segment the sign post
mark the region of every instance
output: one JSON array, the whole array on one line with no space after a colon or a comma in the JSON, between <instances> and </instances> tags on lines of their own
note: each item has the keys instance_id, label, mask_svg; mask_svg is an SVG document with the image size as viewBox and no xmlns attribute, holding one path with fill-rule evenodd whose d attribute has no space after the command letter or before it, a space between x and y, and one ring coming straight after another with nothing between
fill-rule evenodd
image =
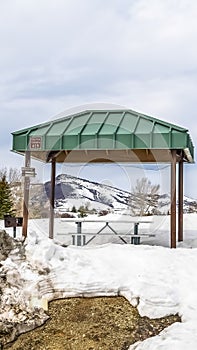
<instances>
[{"instance_id":1,"label":"sign post","mask_svg":"<svg viewBox=\"0 0 197 350\"><path fill-rule=\"evenodd\" d=\"M29 176L25 176L24 179L24 191L23 208L23 222L22 235L24 236L24 240L27 236L28 216L28 209L29 197L29 193L30 181ZM25 167L28 168L30 167L30 151L26 151L25 154Z\"/></svg>"}]
</instances>

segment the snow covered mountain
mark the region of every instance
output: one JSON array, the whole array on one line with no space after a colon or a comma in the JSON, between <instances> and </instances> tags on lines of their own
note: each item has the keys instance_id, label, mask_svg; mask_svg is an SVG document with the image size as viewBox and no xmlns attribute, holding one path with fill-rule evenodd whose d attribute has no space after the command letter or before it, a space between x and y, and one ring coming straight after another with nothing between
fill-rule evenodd
<instances>
[{"instance_id":1,"label":"snow covered mountain","mask_svg":"<svg viewBox=\"0 0 197 350\"><path fill-rule=\"evenodd\" d=\"M184 196L184 213L196 213L197 211L197 200L195 199L190 198L186 196Z\"/></svg>"},{"instance_id":2,"label":"snow covered mountain","mask_svg":"<svg viewBox=\"0 0 197 350\"><path fill-rule=\"evenodd\" d=\"M55 194L56 210L60 212L64 212L67 210L71 210L73 206L77 209L81 206L87 207L90 210L109 210L114 212L127 211L132 207L136 206L138 199L133 195L129 192L113 187L107 185L101 184L84 179L64 174L56 176L55 187ZM167 213L169 209L169 196L164 194L159 196L158 201L158 211L161 213ZM48 197L50 193L50 182L46 182L44 186L46 194ZM150 213L152 209L151 203L149 206Z\"/></svg>"},{"instance_id":3,"label":"snow covered mountain","mask_svg":"<svg viewBox=\"0 0 197 350\"><path fill-rule=\"evenodd\" d=\"M140 199L128 192L123 190L106 185L80 178L65 174L61 174L56 177L55 186L55 202L56 212L63 213L69 211L74 207L78 210L82 206L91 210L95 209L95 211L108 210L112 212L130 212L132 207L136 207ZM44 184L36 184L32 186L31 204L35 207L37 211L47 212L49 207L50 185L50 180ZM154 214L168 214L170 207L170 198L169 194L158 194L158 203L157 210L154 209ZM197 200L184 196L184 212L186 213L197 212ZM153 212L153 207L149 202L149 213ZM41 207L41 209L38 208L38 203Z\"/></svg>"},{"instance_id":4,"label":"snow covered mountain","mask_svg":"<svg viewBox=\"0 0 197 350\"><path fill-rule=\"evenodd\" d=\"M122 210L127 209L128 205L128 200L130 196L130 193L119 189L87 180L79 178L69 175L61 174L56 177L55 186L55 196L56 206L60 211L64 211L70 209L74 206L78 209L81 206L86 206L90 209L94 209L99 210L107 209ZM50 182L45 182L45 190L48 197L50 193Z\"/></svg>"}]
</instances>

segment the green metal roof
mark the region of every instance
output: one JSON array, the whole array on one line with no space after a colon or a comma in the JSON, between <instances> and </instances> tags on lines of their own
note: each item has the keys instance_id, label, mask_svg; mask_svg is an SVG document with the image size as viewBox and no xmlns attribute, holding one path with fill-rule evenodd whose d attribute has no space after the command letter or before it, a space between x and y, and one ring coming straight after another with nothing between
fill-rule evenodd
<instances>
[{"instance_id":1,"label":"green metal roof","mask_svg":"<svg viewBox=\"0 0 197 350\"><path fill-rule=\"evenodd\" d=\"M192 141L187 129L178 126L131 110L87 110L77 114L66 116L18 131L13 132L13 146L12 150L19 153L23 153L27 150L31 151L37 159L45 160L40 153L53 151L94 150L162 150L176 149L184 151L185 160L189 162L193 162L194 151Z\"/></svg>"}]
</instances>

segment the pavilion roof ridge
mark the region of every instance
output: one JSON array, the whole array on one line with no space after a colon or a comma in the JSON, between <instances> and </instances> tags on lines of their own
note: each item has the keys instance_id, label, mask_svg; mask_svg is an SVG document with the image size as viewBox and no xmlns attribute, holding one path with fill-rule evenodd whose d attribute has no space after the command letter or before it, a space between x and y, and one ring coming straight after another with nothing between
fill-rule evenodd
<instances>
[{"instance_id":1,"label":"pavilion roof ridge","mask_svg":"<svg viewBox=\"0 0 197 350\"><path fill-rule=\"evenodd\" d=\"M173 123L168 122L158 118L150 116L141 112L136 111L128 108L124 108L118 109L119 108L115 109L85 109L82 111L71 114L65 115L66 111L61 113L57 115L57 118L51 119L47 121L22 129L21 130L12 132L12 136L13 135L30 130L35 129L42 127L49 126L47 125L58 123L65 120L81 116L88 113L104 113L108 114L113 113L130 113L130 114L138 116L152 122L152 123L156 123L167 127L173 129L179 130L184 132L188 132L188 128L182 127Z\"/></svg>"},{"instance_id":2,"label":"pavilion roof ridge","mask_svg":"<svg viewBox=\"0 0 197 350\"><path fill-rule=\"evenodd\" d=\"M130 108L126 108L100 109L87 108L83 110L82 111L73 113L63 116L64 113L66 113L66 111L62 112L56 116L58 117L50 121L54 121L60 122L58 121L64 120L71 117L79 117L77 116L83 115L87 113L123 113L127 112L154 122L156 122L160 124L165 125L169 127L181 130L186 132L187 130L188 132L188 128L183 127L167 121L162 120L162 119L151 116L138 111L136 111Z\"/></svg>"}]
</instances>

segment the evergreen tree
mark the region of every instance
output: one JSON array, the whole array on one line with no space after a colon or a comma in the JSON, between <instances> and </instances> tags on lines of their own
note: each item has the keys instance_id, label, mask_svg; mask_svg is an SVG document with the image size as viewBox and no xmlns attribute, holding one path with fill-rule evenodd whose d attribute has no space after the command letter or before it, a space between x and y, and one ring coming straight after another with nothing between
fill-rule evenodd
<instances>
[{"instance_id":1,"label":"evergreen tree","mask_svg":"<svg viewBox=\"0 0 197 350\"><path fill-rule=\"evenodd\" d=\"M11 191L10 186L6 180L6 176L3 174L0 179L0 219L4 219L4 215L9 215L14 216L15 212L13 208L13 202L12 195Z\"/></svg>"},{"instance_id":2,"label":"evergreen tree","mask_svg":"<svg viewBox=\"0 0 197 350\"><path fill-rule=\"evenodd\" d=\"M77 211L76 206L75 208L74 204L71 210L71 212L76 213Z\"/></svg>"}]
</instances>

